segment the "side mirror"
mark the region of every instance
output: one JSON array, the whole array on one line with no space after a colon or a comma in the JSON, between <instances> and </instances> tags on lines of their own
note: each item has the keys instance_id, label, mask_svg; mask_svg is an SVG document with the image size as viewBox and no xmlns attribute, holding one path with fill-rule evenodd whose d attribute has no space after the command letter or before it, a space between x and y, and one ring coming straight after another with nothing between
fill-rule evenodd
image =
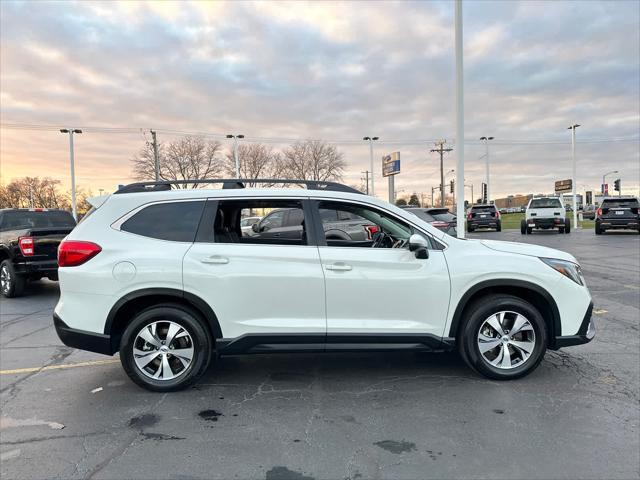
<instances>
[{"instance_id":1,"label":"side mirror","mask_svg":"<svg viewBox=\"0 0 640 480\"><path fill-rule=\"evenodd\" d=\"M259 225L258 223L254 223L252 226L252 231L256 233L259 233Z\"/></svg>"},{"instance_id":2,"label":"side mirror","mask_svg":"<svg viewBox=\"0 0 640 480\"><path fill-rule=\"evenodd\" d=\"M423 236L416 234L412 234L409 240L409 250L413 252L418 259L426 259L429 257L428 248L428 242Z\"/></svg>"}]
</instances>

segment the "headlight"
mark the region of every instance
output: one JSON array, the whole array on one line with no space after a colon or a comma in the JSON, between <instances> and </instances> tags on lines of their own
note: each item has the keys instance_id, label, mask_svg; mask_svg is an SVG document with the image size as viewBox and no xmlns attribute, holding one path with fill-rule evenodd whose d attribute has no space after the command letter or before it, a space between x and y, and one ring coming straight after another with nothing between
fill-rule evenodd
<instances>
[{"instance_id":1,"label":"headlight","mask_svg":"<svg viewBox=\"0 0 640 480\"><path fill-rule=\"evenodd\" d=\"M567 261L558 259L548 258L543 258L539 258L546 264L555 270L572 280L579 285L584 286L584 282L580 266L572 262Z\"/></svg>"}]
</instances>

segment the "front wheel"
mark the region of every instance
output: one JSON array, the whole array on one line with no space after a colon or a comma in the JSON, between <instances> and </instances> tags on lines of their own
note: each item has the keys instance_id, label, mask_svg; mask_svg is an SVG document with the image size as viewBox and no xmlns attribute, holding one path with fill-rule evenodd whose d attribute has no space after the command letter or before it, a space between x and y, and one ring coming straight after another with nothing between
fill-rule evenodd
<instances>
[{"instance_id":1,"label":"front wheel","mask_svg":"<svg viewBox=\"0 0 640 480\"><path fill-rule=\"evenodd\" d=\"M177 305L161 305L148 308L137 314L124 331L120 345L120 357L124 370L135 383L149 390L161 392L173 391L183 389L197 381L205 372L210 363L212 355L212 340L200 316L189 308Z\"/></svg>"},{"instance_id":2,"label":"front wheel","mask_svg":"<svg viewBox=\"0 0 640 480\"><path fill-rule=\"evenodd\" d=\"M7 298L11 298L18 297L22 295L25 287L26 279L25 277L16 273L12 263L7 259L0 264L0 293Z\"/></svg>"},{"instance_id":3,"label":"front wheel","mask_svg":"<svg viewBox=\"0 0 640 480\"><path fill-rule=\"evenodd\" d=\"M468 365L486 377L498 380L509 380L522 377L532 372L542 360L546 351L547 339L546 325L541 315L533 305L515 296L498 294L489 296L478 300L465 310L466 321L459 333L458 346L463 358Z\"/></svg>"}]
</instances>

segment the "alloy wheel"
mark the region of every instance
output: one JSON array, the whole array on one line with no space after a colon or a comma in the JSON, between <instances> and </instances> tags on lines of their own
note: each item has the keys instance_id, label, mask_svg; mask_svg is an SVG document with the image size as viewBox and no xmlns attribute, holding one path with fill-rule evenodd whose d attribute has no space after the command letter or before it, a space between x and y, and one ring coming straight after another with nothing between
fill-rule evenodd
<instances>
[{"instance_id":1,"label":"alloy wheel","mask_svg":"<svg viewBox=\"0 0 640 480\"><path fill-rule=\"evenodd\" d=\"M536 336L532 325L526 317L519 313L511 311L500 311L485 319L480 328L477 337L478 348L484 360L492 366L501 369L511 369L522 366L530 357L536 345Z\"/></svg>"},{"instance_id":2,"label":"alloy wheel","mask_svg":"<svg viewBox=\"0 0 640 480\"><path fill-rule=\"evenodd\" d=\"M177 323L166 320L161 320L145 325L136 335L133 345L133 355L136 366L146 376L156 380L166 381L174 379L184 374L189 368L192 362L194 354L194 344L191 336L187 330Z\"/></svg>"},{"instance_id":3,"label":"alloy wheel","mask_svg":"<svg viewBox=\"0 0 640 480\"><path fill-rule=\"evenodd\" d=\"M1 269L0 270L0 287L3 293L5 293L9 291L11 283L11 275L6 265L3 265Z\"/></svg>"}]
</instances>

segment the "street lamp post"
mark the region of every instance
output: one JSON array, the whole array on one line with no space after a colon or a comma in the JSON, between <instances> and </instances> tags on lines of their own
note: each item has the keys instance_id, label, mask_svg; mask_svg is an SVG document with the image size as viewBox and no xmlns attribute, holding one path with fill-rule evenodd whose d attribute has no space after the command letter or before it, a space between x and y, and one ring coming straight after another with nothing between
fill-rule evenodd
<instances>
[{"instance_id":1,"label":"street lamp post","mask_svg":"<svg viewBox=\"0 0 640 480\"><path fill-rule=\"evenodd\" d=\"M492 135L488 137L484 136L479 139L483 140L485 145L485 157L486 177L487 203L490 204L490 169L489 148L488 141L495 139Z\"/></svg>"},{"instance_id":2,"label":"street lamp post","mask_svg":"<svg viewBox=\"0 0 640 480\"><path fill-rule=\"evenodd\" d=\"M374 179L375 178L374 171L373 148L373 141L379 140L379 136L368 137L370 136L366 136L362 139L369 142L370 152L370 165L371 185L370 192L371 196L375 196L375 192Z\"/></svg>"},{"instance_id":3,"label":"street lamp post","mask_svg":"<svg viewBox=\"0 0 640 480\"><path fill-rule=\"evenodd\" d=\"M70 167L71 179L71 192L72 214L77 223L78 218L77 215L76 192L75 179L74 154L74 145L73 134L81 134L83 130L77 129L65 128L67 129L60 129L60 132L63 133L69 134Z\"/></svg>"},{"instance_id":4,"label":"street lamp post","mask_svg":"<svg viewBox=\"0 0 640 480\"><path fill-rule=\"evenodd\" d=\"M239 139L243 139L245 135L241 134L234 135L230 134L226 134L226 138L232 138L234 139L233 150L233 154L235 165L236 174L236 178L240 179L241 177L239 160L237 154L237 140Z\"/></svg>"},{"instance_id":5,"label":"street lamp post","mask_svg":"<svg viewBox=\"0 0 640 480\"><path fill-rule=\"evenodd\" d=\"M573 222L574 228L578 228L577 219L577 211L576 182L576 167L575 144L576 140L575 133L576 128L580 126L579 124L574 124L568 127L572 132L572 192L573 214Z\"/></svg>"}]
</instances>

